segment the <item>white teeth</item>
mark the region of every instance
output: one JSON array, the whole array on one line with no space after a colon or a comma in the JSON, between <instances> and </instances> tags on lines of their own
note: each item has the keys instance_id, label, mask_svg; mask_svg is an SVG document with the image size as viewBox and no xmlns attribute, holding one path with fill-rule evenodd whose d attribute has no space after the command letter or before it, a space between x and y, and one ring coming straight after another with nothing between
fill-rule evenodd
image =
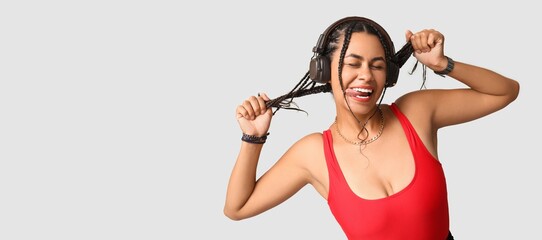
<instances>
[{"instance_id":1,"label":"white teeth","mask_svg":"<svg viewBox=\"0 0 542 240\"><path fill-rule=\"evenodd\" d=\"M360 88L352 88L352 90L359 92L367 93L371 93L374 91L370 89Z\"/></svg>"}]
</instances>

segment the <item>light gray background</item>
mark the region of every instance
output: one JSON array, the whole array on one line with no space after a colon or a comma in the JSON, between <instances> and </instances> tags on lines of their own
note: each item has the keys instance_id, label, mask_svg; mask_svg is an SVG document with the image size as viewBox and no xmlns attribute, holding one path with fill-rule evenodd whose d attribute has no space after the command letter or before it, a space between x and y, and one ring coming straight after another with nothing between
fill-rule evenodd
<instances>
[{"instance_id":1,"label":"light gray background","mask_svg":"<svg viewBox=\"0 0 542 240\"><path fill-rule=\"evenodd\" d=\"M289 91L307 70L312 48L321 32L331 23L345 16L356 15L372 18L388 29L398 49L403 45L405 30L438 29L446 35L445 53L457 60L487 67L519 81L521 85L520 97L504 110L476 121L443 129L440 133L440 157L448 179L451 228L457 239L534 239L540 236L540 138L541 131L539 114L540 94L540 31L537 24L542 20L534 1L489 1L483 4L476 1L404 1L398 4L387 1L205 1L181 3L177 1L3 1L0 5L0 239L346 239L323 199L309 186L280 206L253 218L238 222L227 219L222 212L228 178L240 144L240 132L234 117L235 108L243 99L260 91L275 97ZM330 95L321 94L298 99L297 103L310 114L281 110L274 118L260 164L260 172L264 171L296 140L305 134L326 129L335 117ZM407 74L414 62L409 60L401 73L398 85L387 92L384 102L389 103L401 94L420 88L421 68L411 76ZM429 72L427 88L461 87L451 79L439 77Z\"/></svg>"}]
</instances>

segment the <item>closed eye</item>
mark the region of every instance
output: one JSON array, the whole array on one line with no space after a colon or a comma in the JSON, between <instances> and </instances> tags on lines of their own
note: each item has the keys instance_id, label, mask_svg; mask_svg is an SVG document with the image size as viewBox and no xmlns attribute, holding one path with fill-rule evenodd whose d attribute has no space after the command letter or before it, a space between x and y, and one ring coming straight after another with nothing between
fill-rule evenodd
<instances>
[{"instance_id":1,"label":"closed eye","mask_svg":"<svg viewBox=\"0 0 542 240\"><path fill-rule=\"evenodd\" d=\"M345 63L346 66L356 67L360 67L362 65L359 63Z\"/></svg>"}]
</instances>

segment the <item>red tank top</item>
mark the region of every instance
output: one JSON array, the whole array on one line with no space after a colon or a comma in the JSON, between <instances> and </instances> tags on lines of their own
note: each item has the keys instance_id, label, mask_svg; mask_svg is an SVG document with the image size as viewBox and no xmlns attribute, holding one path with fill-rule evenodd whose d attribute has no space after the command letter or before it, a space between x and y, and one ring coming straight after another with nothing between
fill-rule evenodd
<instances>
[{"instance_id":1,"label":"red tank top","mask_svg":"<svg viewBox=\"0 0 542 240\"><path fill-rule=\"evenodd\" d=\"M400 111L394 103L390 107L401 123L409 143L414 158L415 172L413 179L406 188L388 197L372 200L362 198L355 194L348 185L336 159L333 147L332 136L330 130L325 130L323 135L325 156L329 174L329 183L328 204L332 213L345 233L349 240L365 239L378 240L436 240L440 239L445 240L449 231L449 217L446 182L443 170L439 161L432 156L426 148L409 121Z\"/></svg>"}]
</instances>

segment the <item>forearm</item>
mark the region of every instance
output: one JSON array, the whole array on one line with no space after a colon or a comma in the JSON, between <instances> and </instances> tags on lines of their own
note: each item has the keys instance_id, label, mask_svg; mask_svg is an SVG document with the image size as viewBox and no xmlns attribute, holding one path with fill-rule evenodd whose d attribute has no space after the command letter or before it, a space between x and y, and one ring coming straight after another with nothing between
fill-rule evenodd
<instances>
[{"instance_id":1,"label":"forearm","mask_svg":"<svg viewBox=\"0 0 542 240\"><path fill-rule=\"evenodd\" d=\"M230 177L228 185L224 210L225 215L233 219L237 219L236 214L245 204L248 200L253 192L256 182L256 173L258 161L263 145L264 144L253 144L245 142L242 142L240 151Z\"/></svg>"},{"instance_id":2,"label":"forearm","mask_svg":"<svg viewBox=\"0 0 542 240\"><path fill-rule=\"evenodd\" d=\"M480 67L456 61L453 70L447 75L463 83L475 91L485 94L495 96L506 97L511 100L516 99L519 89L519 83L493 71Z\"/></svg>"}]
</instances>

